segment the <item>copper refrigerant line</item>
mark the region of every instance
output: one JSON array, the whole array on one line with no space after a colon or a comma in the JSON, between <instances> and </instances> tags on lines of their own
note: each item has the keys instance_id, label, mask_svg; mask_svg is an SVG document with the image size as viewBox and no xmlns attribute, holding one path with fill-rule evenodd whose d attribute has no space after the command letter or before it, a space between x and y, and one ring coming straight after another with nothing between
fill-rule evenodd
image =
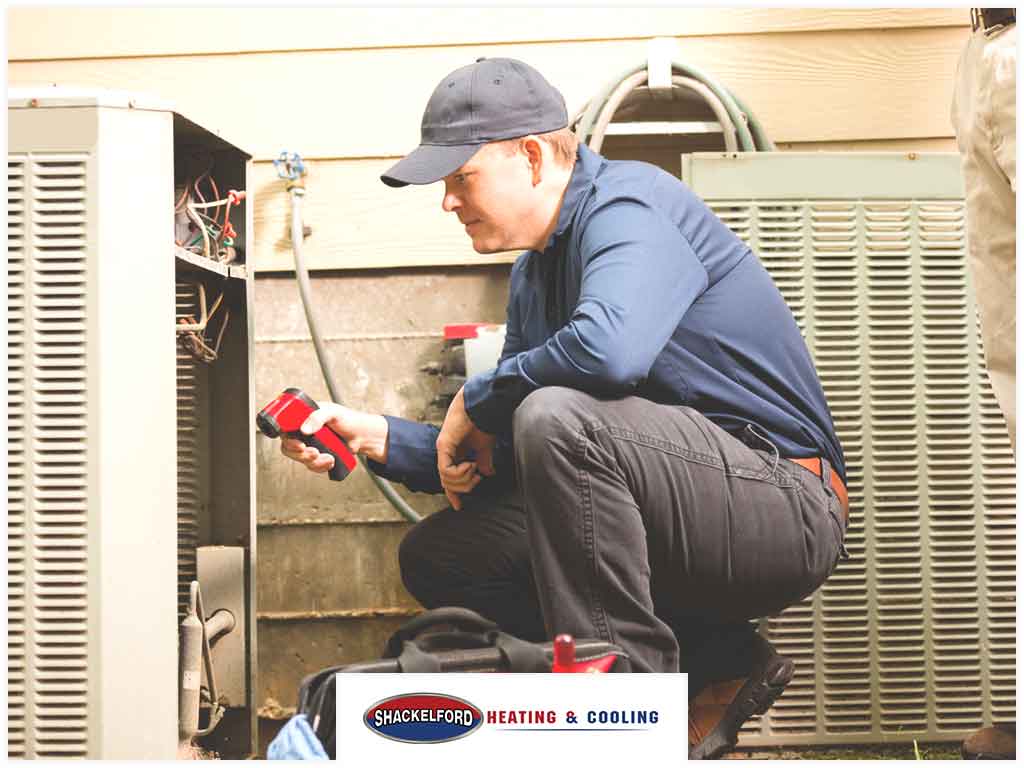
<instances>
[{"instance_id":1,"label":"copper refrigerant line","mask_svg":"<svg viewBox=\"0 0 1024 768\"><path fill-rule=\"evenodd\" d=\"M178 284L179 297L182 290L188 292L197 291L199 303L199 320L192 314L178 314L176 328L178 350L189 354L193 359L209 364L217 359L220 346L230 318L230 311L224 307L224 316L212 348L207 342L205 332L210 321L221 306L224 296L223 291L213 303L212 307L208 310L207 305L205 287L202 282L193 284L183 283Z\"/></svg>"}]
</instances>

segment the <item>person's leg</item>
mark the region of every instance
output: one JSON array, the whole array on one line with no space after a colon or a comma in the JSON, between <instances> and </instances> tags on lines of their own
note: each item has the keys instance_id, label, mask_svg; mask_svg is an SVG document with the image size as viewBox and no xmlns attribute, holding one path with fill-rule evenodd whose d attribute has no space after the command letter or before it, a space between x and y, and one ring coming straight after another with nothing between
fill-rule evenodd
<instances>
[{"instance_id":1,"label":"person's leg","mask_svg":"<svg viewBox=\"0 0 1024 768\"><path fill-rule=\"evenodd\" d=\"M494 498L465 497L465 509L460 512L447 508L427 518L408 532L399 549L400 571L407 590L426 608L454 605L470 608L493 620L512 634L535 641L549 640L554 636L545 632L529 558L524 511L519 493ZM738 677L750 670L755 644L753 636L756 630L749 622L710 624L688 618L671 624L682 651L681 671L688 671L691 692L695 693L710 680L726 680Z\"/></svg>"},{"instance_id":2,"label":"person's leg","mask_svg":"<svg viewBox=\"0 0 1024 768\"><path fill-rule=\"evenodd\" d=\"M1015 24L991 33L978 30L972 34L959 60L952 110L952 121L961 155L966 197L968 262L972 273L975 296L981 318L981 331L988 373L993 392L1007 423L1011 444L1015 446L1015 350L1016 184L1016 64L1017 32Z\"/></svg>"},{"instance_id":3,"label":"person's leg","mask_svg":"<svg viewBox=\"0 0 1024 768\"><path fill-rule=\"evenodd\" d=\"M688 686L691 699L710 682L715 682L738 679L749 673L753 665L757 647L757 629L755 625L747 621L719 623L688 618L673 623L680 648L680 672L688 672Z\"/></svg>"},{"instance_id":4,"label":"person's leg","mask_svg":"<svg viewBox=\"0 0 1024 768\"><path fill-rule=\"evenodd\" d=\"M402 579L408 591L426 608L453 606L468 608L494 621L506 632L531 641L549 640L545 632L530 566L524 513L517 493L498 497L464 497L464 507L460 512L449 507L427 517L408 532L399 547L399 562Z\"/></svg>"},{"instance_id":5,"label":"person's leg","mask_svg":"<svg viewBox=\"0 0 1024 768\"><path fill-rule=\"evenodd\" d=\"M780 611L814 591L832 571L839 558L842 539L836 495L808 470L742 444L690 408L660 405L634 397L606 401L571 389L548 387L531 394L515 413L515 443L517 471L527 515L531 557L544 618L550 632L605 639L625 647L638 671L678 671L679 650L673 629L689 621L725 626Z\"/></svg>"},{"instance_id":6,"label":"person's leg","mask_svg":"<svg viewBox=\"0 0 1024 768\"><path fill-rule=\"evenodd\" d=\"M1017 31L1015 24L990 33L978 28L969 39L959 61L952 108L952 121L961 155L966 197L968 255L981 322L981 333L991 388L1006 420L1011 445L1015 453L1016 399L1015 380L1016 332L1015 279L1016 269L1016 68ZM1015 755L1015 725L1004 723L975 730L962 744L961 751L965 759L1013 759Z\"/></svg>"}]
</instances>

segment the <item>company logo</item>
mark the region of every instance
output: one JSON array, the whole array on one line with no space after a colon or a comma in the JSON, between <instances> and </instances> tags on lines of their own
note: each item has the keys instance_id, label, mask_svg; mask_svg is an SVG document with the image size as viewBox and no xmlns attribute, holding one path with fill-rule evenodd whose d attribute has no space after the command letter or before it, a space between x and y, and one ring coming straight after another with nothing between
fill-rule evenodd
<instances>
[{"instance_id":1,"label":"company logo","mask_svg":"<svg viewBox=\"0 0 1024 768\"><path fill-rule=\"evenodd\" d=\"M464 700L444 694L430 693L414 693L394 696L376 703L364 713L363 720L366 726L383 737L403 742L418 743L442 743L463 737L476 730L483 722L482 713L478 708Z\"/></svg>"}]
</instances>

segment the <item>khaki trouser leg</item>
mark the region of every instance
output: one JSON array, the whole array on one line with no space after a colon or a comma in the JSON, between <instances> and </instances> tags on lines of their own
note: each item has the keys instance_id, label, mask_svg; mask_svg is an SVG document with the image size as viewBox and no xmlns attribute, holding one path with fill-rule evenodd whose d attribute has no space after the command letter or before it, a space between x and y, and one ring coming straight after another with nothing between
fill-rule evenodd
<instances>
[{"instance_id":1,"label":"khaki trouser leg","mask_svg":"<svg viewBox=\"0 0 1024 768\"><path fill-rule=\"evenodd\" d=\"M1015 159L1016 53L1017 35L1016 24L986 34L980 29L971 36L960 59L952 108L952 119L963 164L968 220L968 252L981 318L982 335L990 381L996 398L1006 419L1011 441L1015 449L1015 304L1016 186Z\"/></svg>"}]
</instances>

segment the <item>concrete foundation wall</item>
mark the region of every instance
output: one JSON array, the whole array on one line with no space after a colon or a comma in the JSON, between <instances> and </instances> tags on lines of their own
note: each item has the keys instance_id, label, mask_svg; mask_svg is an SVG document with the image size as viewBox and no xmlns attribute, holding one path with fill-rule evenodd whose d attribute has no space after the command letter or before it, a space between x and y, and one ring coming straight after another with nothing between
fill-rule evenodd
<instances>
[{"instance_id":1,"label":"concrete foundation wall","mask_svg":"<svg viewBox=\"0 0 1024 768\"><path fill-rule=\"evenodd\" d=\"M386 502L361 468L339 484L281 456L279 442L257 437L259 664L259 700L266 716L283 716L294 704L300 678L323 667L380 656L386 637L419 607L402 586L397 567L397 547L410 525ZM509 266L497 265L452 271L439 268L316 274L311 281L321 331L333 363L336 383L349 407L421 420L438 391L439 378L420 369L440 359L444 324L464 321L504 322ZM296 282L291 275L263 275L256 280L256 400L262 405L288 386L300 387L319 402L329 399L309 336ZM444 497L413 493L395 486L419 514L429 514L445 505Z\"/></svg>"}]
</instances>

